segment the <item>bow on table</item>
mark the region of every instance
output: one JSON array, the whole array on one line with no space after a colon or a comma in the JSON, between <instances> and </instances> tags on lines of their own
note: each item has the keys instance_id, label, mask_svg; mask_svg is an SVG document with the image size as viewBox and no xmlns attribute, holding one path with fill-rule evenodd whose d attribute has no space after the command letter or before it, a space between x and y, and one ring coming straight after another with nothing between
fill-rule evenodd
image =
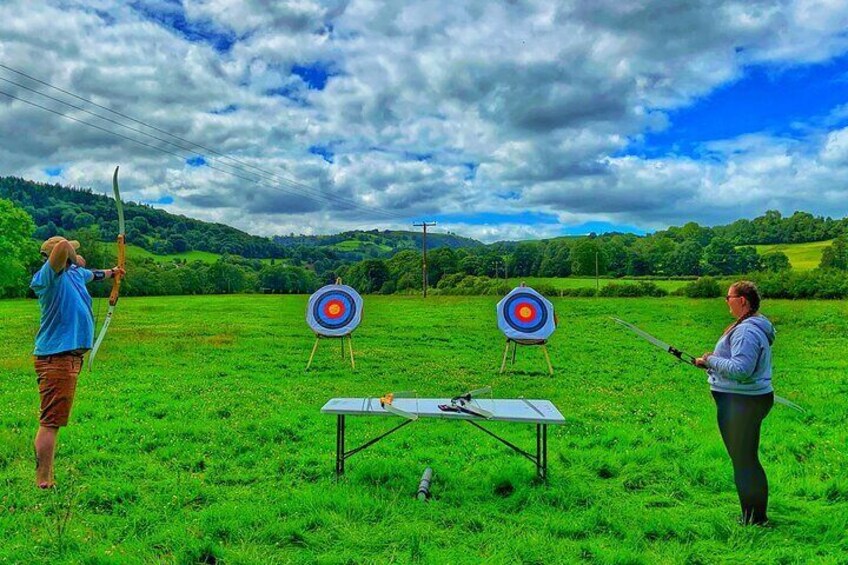
<instances>
[{"instance_id":1,"label":"bow on table","mask_svg":"<svg viewBox=\"0 0 848 565\"><path fill-rule=\"evenodd\" d=\"M109 299L109 307L98 337L90 353L88 361L89 370L92 370L94 359L104 339L109 326L118 301L122 277L120 274L116 273L112 280L112 287ZM116 166L113 177L113 190L118 213L119 231L117 238L117 266L122 269L125 269L125 225L123 209L119 191L118 178L119 167Z\"/></svg>"}]
</instances>

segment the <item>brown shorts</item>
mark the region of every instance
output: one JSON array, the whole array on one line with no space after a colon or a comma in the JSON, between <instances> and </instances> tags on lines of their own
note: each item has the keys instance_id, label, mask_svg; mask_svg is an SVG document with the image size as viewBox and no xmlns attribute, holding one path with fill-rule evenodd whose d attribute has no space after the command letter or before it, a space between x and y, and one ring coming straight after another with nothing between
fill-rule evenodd
<instances>
[{"instance_id":1,"label":"brown shorts","mask_svg":"<svg viewBox=\"0 0 848 565\"><path fill-rule=\"evenodd\" d=\"M59 428L67 425L75 393L78 375L82 367L83 357L79 355L69 354L61 354L36 358L35 363L35 370L37 375L41 402L40 409L40 425L46 427Z\"/></svg>"}]
</instances>

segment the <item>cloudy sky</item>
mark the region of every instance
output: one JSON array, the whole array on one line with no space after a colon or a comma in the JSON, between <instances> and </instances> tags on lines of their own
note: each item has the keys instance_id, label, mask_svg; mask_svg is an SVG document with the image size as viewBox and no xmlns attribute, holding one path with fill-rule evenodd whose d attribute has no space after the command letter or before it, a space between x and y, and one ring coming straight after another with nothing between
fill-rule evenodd
<instances>
[{"instance_id":1,"label":"cloudy sky","mask_svg":"<svg viewBox=\"0 0 848 565\"><path fill-rule=\"evenodd\" d=\"M620 229L648 231L691 220L714 225L776 209L788 215L798 209L837 217L848 215L848 3L841 1L604 1L440 0L415 2L207 0L61 1L5 0L0 9L0 174L108 191L112 167L121 164L124 197L197 218L223 222L256 234L331 233L354 228L410 228L413 221L436 220L439 228L490 241Z\"/></svg>"}]
</instances>

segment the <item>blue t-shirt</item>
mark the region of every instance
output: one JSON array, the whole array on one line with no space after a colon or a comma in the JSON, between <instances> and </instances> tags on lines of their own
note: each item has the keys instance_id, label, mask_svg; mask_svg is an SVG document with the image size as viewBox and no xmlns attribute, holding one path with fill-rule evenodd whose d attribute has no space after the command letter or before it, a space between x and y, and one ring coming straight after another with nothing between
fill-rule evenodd
<instances>
[{"instance_id":1,"label":"blue t-shirt","mask_svg":"<svg viewBox=\"0 0 848 565\"><path fill-rule=\"evenodd\" d=\"M85 284L94 279L93 271L73 265L57 274L47 261L43 266L33 277L30 285L38 299L41 310L40 328L35 341L34 355L50 355L68 351L92 348L94 335L94 324L92 308L92 301Z\"/></svg>"}]
</instances>

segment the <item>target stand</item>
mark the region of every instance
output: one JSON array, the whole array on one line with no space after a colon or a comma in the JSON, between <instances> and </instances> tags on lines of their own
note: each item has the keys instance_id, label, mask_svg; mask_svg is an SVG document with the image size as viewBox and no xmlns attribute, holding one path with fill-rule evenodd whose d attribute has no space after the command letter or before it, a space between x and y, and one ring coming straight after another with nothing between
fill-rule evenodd
<instances>
[{"instance_id":1,"label":"target stand","mask_svg":"<svg viewBox=\"0 0 848 565\"><path fill-rule=\"evenodd\" d=\"M514 366L518 345L541 347L546 361L549 374L553 375L553 369L546 345L548 339L555 329L557 324L553 304L536 291L522 283L503 298L497 305L497 318L499 327L506 337L506 345L504 351L500 370L501 374L505 371L508 357L512 346L511 359Z\"/></svg>"},{"instance_id":2,"label":"target stand","mask_svg":"<svg viewBox=\"0 0 848 565\"><path fill-rule=\"evenodd\" d=\"M341 356L342 360L346 360L345 347L345 338L347 338L348 342L350 361L352 368L355 369L355 362L354 353L352 345L352 335L348 334L341 336L324 336L316 333L316 338L305 370L309 370L321 339L341 339Z\"/></svg>"},{"instance_id":3,"label":"target stand","mask_svg":"<svg viewBox=\"0 0 848 565\"><path fill-rule=\"evenodd\" d=\"M322 339L341 339L341 358L345 359L345 341L347 337L351 366L355 370L355 362L352 341L352 334L361 322L363 307L362 297L351 287L341 284L341 279L337 279L335 284L327 285L315 292L309 299L306 315L306 320L316 337L306 368L308 370L311 366L319 344Z\"/></svg>"},{"instance_id":4,"label":"target stand","mask_svg":"<svg viewBox=\"0 0 848 565\"><path fill-rule=\"evenodd\" d=\"M507 360L510 356L510 346L512 344L511 365L515 364L517 345L530 346L538 346L542 349L547 365L549 374L553 376L554 372L546 345L548 340L529 340L507 338L502 360L502 364L499 372L501 375L505 371Z\"/></svg>"}]
</instances>

